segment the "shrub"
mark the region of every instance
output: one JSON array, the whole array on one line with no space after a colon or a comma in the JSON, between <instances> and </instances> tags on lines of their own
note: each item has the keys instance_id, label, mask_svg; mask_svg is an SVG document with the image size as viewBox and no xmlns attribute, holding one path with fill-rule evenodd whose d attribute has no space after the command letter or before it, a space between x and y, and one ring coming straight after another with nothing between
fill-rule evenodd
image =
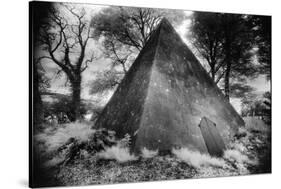
<instances>
[{"instance_id":1,"label":"shrub","mask_svg":"<svg viewBox=\"0 0 281 189\"><path fill-rule=\"evenodd\" d=\"M64 121L64 117L61 117L61 115L66 115L67 119L67 120L74 121L75 119L75 115L74 110L75 108L71 99L72 98L68 96L64 96L54 95L55 96L51 98L57 99L52 102L45 102L44 107L44 112L45 116L55 116L60 119L58 121L61 123L65 123ZM84 103L81 102L79 109L80 114L83 116L87 111Z\"/></svg>"},{"instance_id":2,"label":"shrub","mask_svg":"<svg viewBox=\"0 0 281 189\"><path fill-rule=\"evenodd\" d=\"M234 135L235 139L239 139L238 140L242 138L247 136L248 134L248 133L245 127L241 127L237 130L239 131Z\"/></svg>"},{"instance_id":3,"label":"shrub","mask_svg":"<svg viewBox=\"0 0 281 189\"><path fill-rule=\"evenodd\" d=\"M74 138L81 141L87 141L91 134L92 134L96 131L90 128L92 127L88 124L83 123L79 122L76 122L72 123L64 124L63 127L59 128L55 130L51 128L47 128L41 133L37 135L35 135L35 139L38 141L43 142L46 146L46 151L52 151L56 150L60 147L62 146L70 140L68 139Z\"/></svg>"},{"instance_id":4,"label":"shrub","mask_svg":"<svg viewBox=\"0 0 281 189\"><path fill-rule=\"evenodd\" d=\"M64 156L64 164L66 164L78 158L82 158L89 155L89 154L94 155L94 154L103 150L106 150L107 148L117 144L116 140L115 139L115 132L110 131L103 129L99 129L101 130L96 130L89 136L87 140L83 140L75 138L71 138L64 144L58 149L58 152Z\"/></svg>"},{"instance_id":5,"label":"shrub","mask_svg":"<svg viewBox=\"0 0 281 189\"><path fill-rule=\"evenodd\" d=\"M128 148L131 144L131 137L128 133L123 137L125 138L122 138L119 142L118 140L118 145L123 148Z\"/></svg>"},{"instance_id":6,"label":"shrub","mask_svg":"<svg viewBox=\"0 0 281 189\"><path fill-rule=\"evenodd\" d=\"M36 144L41 149L41 153L44 153L44 156L48 156L50 155L54 157L53 159L49 160L44 164L47 166L52 166L58 163L62 163L66 164L78 158L85 156L85 154L94 154L101 151L105 150L107 148L117 144L115 137L115 132L106 130L105 129L93 130L89 124L76 122L74 123L64 124L63 127L57 129L49 127L44 130L43 133L38 134L35 136Z\"/></svg>"}]
</instances>

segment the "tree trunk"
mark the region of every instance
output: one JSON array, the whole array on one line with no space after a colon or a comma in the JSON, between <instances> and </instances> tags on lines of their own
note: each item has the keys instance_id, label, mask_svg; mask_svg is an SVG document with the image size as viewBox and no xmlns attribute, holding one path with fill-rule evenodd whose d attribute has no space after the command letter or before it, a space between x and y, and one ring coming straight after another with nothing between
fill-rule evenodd
<instances>
[{"instance_id":1,"label":"tree trunk","mask_svg":"<svg viewBox=\"0 0 281 189\"><path fill-rule=\"evenodd\" d=\"M225 76L225 84L224 88L225 94L225 99L228 101L230 101L230 97L228 96L230 96L229 92L230 94L230 88L229 84L230 76L230 69L231 65L228 61L227 63L227 66Z\"/></svg>"},{"instance_id":2,"label":"tree trunk","mask_svg":"<svg viewBox=\"0 0 281 189\"><path fill-rule=\"evenodd\" d=\"M226 35L226 41L225 48L226 56L225 61L226 59L226 64L225 81L224 80L225 84L224 88L225 94L225 98L228 102L230 100L229 95L230 97L230 88L229 84L231 68L231 47L230 49L231 41L229 35Z\"/></svg>"},{"instance_id":3,"label":"tree trunk","mask_svg":"<svg viewBox=\"0 0 281 189\"><path fill-rule=\"evenodd\" d=\"M215 82L215 64L213 61L212 63L211 66L212 64L211 69L211 76L213 81Z\"/></svg>"},{"instance_id":4,"label":"tree trunk","mask_svg":"<svg viewBox=\"0 0 281 189\"><path fill-rule=\"evenodd\" d=\"M72 95L72 116L71 121L76 121L76 120L81 118L81 108L80 110L81 102L81 76L77 76L79 77L73 81L71 81Z\"/></svg>"},{"instance_id":5,"label":"tree trunk","mask_svg":"<svg viewBox=\"0 0 281 189\"><path fill-rule=\"evenodd\" d=\"M34 60L33 67L33 117L34 115L33 120L35 125L40 124L43 120L43 109L42 107L43 105L39 88L40 82L40 76L37 69L38 69L35 62Z\"/></svg>"}]
</instances>

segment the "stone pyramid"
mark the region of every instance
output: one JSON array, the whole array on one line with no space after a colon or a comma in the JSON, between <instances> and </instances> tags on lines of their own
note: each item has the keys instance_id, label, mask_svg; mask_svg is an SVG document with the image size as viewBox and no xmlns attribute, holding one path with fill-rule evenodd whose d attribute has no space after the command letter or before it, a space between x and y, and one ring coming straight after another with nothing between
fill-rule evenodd
<instances>
[{"instance_id":1,"label":"stone pyramid","mask_svg":"<svg viewBox=\"0 0 281 189\"><path fill-rule=\"evenodd\" d=\"M236 133L239 127L244 126L244 122L237 112L233 108L230 103L225 100L224 96L199 62L183 41L165 17L160 23L145 46L142 50L126 75L99 117L95 125L98 128L104 128L115 131L118 138L122 138L128 133L132 138L132 150L137 153L144 148L151 150L159 150L159 152L169 152L174 148L186 147L192 150L208 153L207 146L199 127L200 121L204 116L214 122L219 133L226 145L231 135Z\"/></svg>"}]
</instances>

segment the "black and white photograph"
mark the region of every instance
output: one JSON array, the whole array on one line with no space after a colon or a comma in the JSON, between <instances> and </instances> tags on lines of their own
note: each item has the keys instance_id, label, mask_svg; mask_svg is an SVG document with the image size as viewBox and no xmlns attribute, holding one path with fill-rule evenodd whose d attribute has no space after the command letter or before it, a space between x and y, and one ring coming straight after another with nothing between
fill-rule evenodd
<instances>
[{"instance_id":1,"label":"black and white photograph","mask_svg":"<svg viewBox=\"0 0 281 189\"><path fill-rule=\"evenodd\" d=\"M31 1L29 5L29 95L29 109L31 118L29 122L29 187L79 186L191 179L268 174L272 172L272 15L220 12L197 11L193 10L92 4L86 3Z\"/></svg>"}]
</instances>

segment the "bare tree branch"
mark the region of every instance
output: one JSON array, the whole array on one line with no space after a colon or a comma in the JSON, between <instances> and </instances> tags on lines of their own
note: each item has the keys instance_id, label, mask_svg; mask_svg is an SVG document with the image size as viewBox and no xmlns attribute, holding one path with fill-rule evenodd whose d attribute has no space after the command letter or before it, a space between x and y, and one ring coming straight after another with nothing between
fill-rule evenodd
<instances>
[{"instance_id":1,"label":"bare tree branch","mask_svg":"<svg viewBox=\"0 0 281 189\"><path fill-rule=\"evenodd\" d=\"M81 73L85 71L88 67L88 64L93 62L93 60L97 57L94 56L94 52L91 56L91 58L86 60L85 62L85 66L82 68L81 69Z\"/></svg>"},{"instance_id":2,"label":"bare tree branch","mask_svg":"<svg viewBox=\"0 0 281 189\"><path fill-rule=\"evenodd\" d=\"M219 75L215 81L216 84L220 83L219 82L223 77L225 75L226 69L224 69L222 73Z\"/></svg>"}]
</instances>

